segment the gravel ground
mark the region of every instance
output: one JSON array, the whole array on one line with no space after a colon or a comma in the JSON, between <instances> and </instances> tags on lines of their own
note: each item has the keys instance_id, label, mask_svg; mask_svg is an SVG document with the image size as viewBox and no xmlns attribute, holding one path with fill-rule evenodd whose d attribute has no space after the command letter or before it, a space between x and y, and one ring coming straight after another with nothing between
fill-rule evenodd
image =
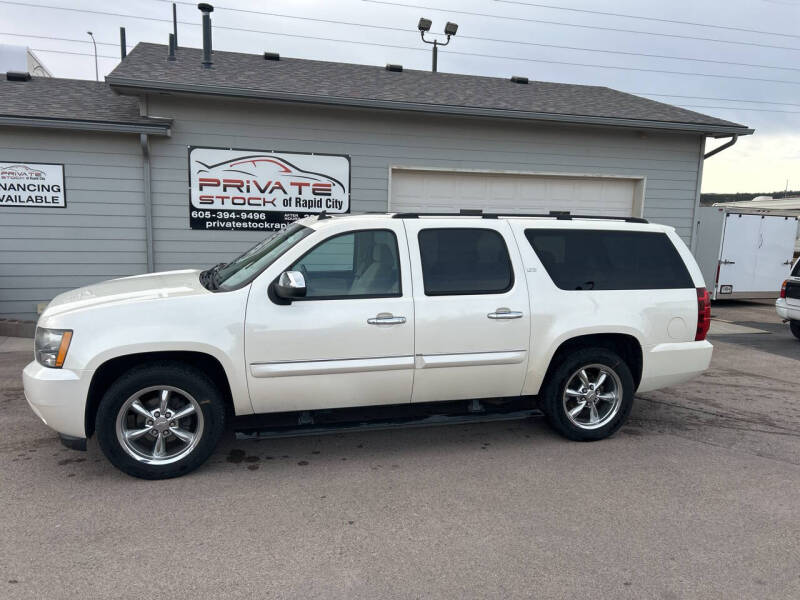
<instances>
[{"instance_id":1,"label":"gravel ground","mask_svg":"<svg viewBox=\"0 0 800 600\"><path fill-rule=\"evenodd\" d=\"M716 350L711 371L684 386L639 395L630 422L614 438L593 444L569 443L550 432L542 420L372 432L262 441L236 441L231 431L205 468L178 480L148 482L132 479L113 469L92 442L86 454L65 449L25 405L19 373L30 357L29 343L0 342L0 598L136 598L178 595L183 598L578 598L798 598L800 583L800 396L797 383L800 347L767 303L715 305L715 317L746 326L747 333L714 336Z\"/></svg>"}]
</instances>

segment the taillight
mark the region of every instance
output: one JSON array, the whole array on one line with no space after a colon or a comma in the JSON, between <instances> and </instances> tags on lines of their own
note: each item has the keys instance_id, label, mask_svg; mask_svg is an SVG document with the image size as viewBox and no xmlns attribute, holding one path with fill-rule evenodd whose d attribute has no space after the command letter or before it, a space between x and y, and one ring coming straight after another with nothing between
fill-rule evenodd
<instances>
[{"instance_id":1,"label":"taillight","mask_svg":"<svg viewBox=\"0 0 800 600\"><path fill-rule=\"evenodd\" d=\"M705 287L696 288L697 294L698 310L696 336L694 341L700 341L705 340L707 334L710 327L711 311L709 293Z\"/></svg>"},{"instance_id":2,"label":"taillight","mask_svg":"<svg viewBox=\"0 0 800 600\"><path fill-rule=\"evenodd\" d=\"M788 282L788 280L784 280L780 292L780 298L786 298L786 290Z\"/></svg>"}]
</instances>

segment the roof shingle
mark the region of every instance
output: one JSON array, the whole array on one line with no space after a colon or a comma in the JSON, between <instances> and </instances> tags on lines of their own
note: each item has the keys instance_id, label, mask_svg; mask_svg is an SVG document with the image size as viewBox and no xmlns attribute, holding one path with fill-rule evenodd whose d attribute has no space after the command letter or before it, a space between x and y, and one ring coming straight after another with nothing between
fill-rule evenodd
<instances>
[{"instance_id":1,"label":"roof shingle","mask_svg":"<svg viewBox=\"0 0 800 600\"><path fill-rule=\"evenodd\" d=\"M263 56L214 50L212 69L201 68L202 49L178 48L176 61L167 61L167 46L140 42L106 79L108 83L121 89L156 89L291 100L378 106L388 108L481 114L485 112L502 112L503 116L530 119L559 116L558 120L584 122L588 119L613 121L650 122L654 125L671 124L673 129L707 130L719 133L723 130L744 134L752 132L742 125L604 87L532 81L526 85L499 78L413 70L390 72L382 67L281 57L278 61L264 60Z\"/></svg>"},{"instance_id":2,"label":"roof shingle","mask_svg":"<svg viewBox=\"0 0 800 600\"><path fill-rule=\"evenodd\" d=\"M0 80L0 116L42 119L61 121L75 121L132 125L164 125L164 121L139 116L138 98L118 95L104 82L41 77L34 77L28 81L7 81L4 75Z\"/></svg>"}]
</instances>

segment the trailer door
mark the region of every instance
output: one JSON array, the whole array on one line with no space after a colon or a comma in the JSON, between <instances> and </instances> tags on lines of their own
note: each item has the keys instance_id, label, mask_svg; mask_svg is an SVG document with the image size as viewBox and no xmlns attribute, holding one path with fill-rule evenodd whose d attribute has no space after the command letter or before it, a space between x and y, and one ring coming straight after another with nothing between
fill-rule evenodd
<instances>
[{"instance_id":1,"label":"trailer door","mask_svg":"<svg viewBox=\"0 0 800 600\"><path fill-rule=\"evenodd\" d=\"M761 219L761 215L753 215L728 213L726 217L720 261L717 293L717 298L724 299L727 295L754 291L756 263L756 254L759 246Z\"/></svg>"},{"instance_id":2,"label":"trailer door","mask_svg":"<svg viewBox=\"0 0 800 600\"><path fill-rule=\"evenodd\" d=\"M779 292L782 281L788 277L791 267L795 240L797 232L797 217L763 216L760 231L754 276L754 289L762 291L772 291Z\"/></svg>"}]
</instances>

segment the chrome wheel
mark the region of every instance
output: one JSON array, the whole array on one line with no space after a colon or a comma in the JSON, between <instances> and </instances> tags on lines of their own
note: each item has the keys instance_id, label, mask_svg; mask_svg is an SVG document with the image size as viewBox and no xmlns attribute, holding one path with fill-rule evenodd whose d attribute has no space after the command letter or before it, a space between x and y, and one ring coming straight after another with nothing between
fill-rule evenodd
<instances>
[{"instance_id":1,"label":"chrome wheel","mask_svg":"<svg viewBox=\"0 0 800 600\"><path fill-rule=\"evenodd\" d=\"M563 408L567 417L571 423L582 429L591 430L600 428L609 423L618 414L622 401L622 385L619 377L613 369L601 364L590 364L575 371L567 380L563 395Z\"/></svg>"},{"instance_id":2,"label":"chrome wheel","mask_svg":"<svg viewBox=\"0 0 800 600\"><path fill-rule=\"evenodd\" d=\"M200 441L204 426L203 414L197 401L188 393L178 388L167 386L155 386L143 389L130 396L119 410L116 421L116 435L121 446L128 454L139 462L155 465L161 465L176 462L191 453Z\"/></svg>"}]
</instances>

